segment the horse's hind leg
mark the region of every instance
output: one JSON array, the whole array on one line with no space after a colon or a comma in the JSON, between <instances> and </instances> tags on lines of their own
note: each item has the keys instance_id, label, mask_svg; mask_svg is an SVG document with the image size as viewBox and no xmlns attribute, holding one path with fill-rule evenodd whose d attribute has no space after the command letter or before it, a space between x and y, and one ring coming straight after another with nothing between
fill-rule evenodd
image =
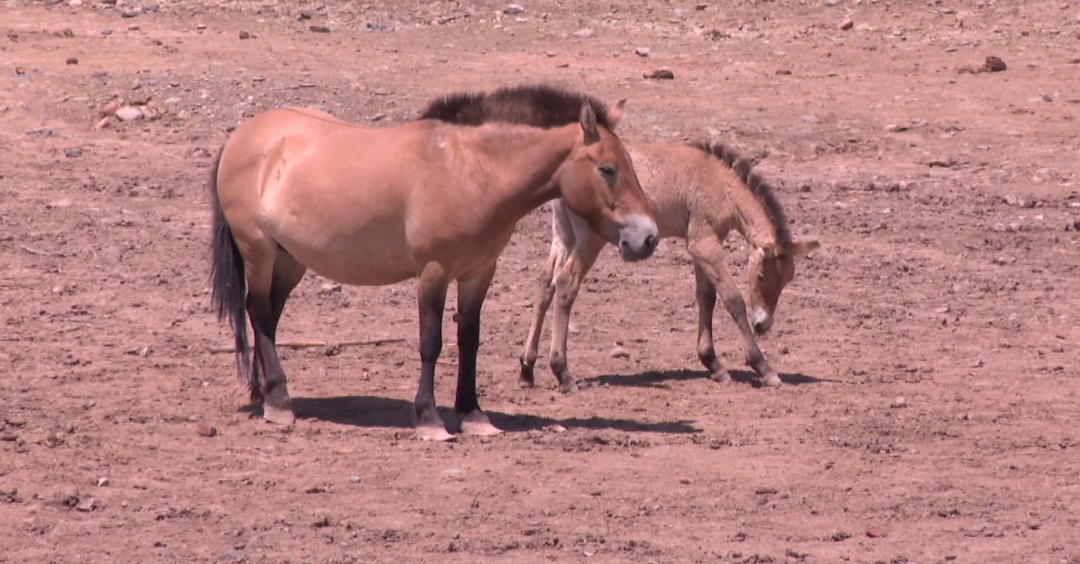
<instances>
[{"instance_id":1,"label":"horse's hind leg","mask_svg":"<svg viewBox=\"0 0 1080 564\"><path fill-rule=\"evenodd\" d=\"M715 352L712 328L716 299L716 288L702 268L695 262L696 299L699 309L699 319L697 353L702 363L709 371L711 378L718 382L729 382L731 378L729 373L722 365Z\"/></svg>"},{"instance_id":2,"label":"horse's hind leg","mask_svg":"<svg viewBox=\"0 0 1080 564\"><path fill-rule=\"evenodd\" d=\"M536 301L534 305L532 322L525 343L525 349L519 360L521 367L519 377L519 386L531 388L535 385L534 369L537 358L544 318L551 304L556 292L555 279L556 272L564 263L569 252L560 240L556 239L552 243L552 248L547 262L538 280Z\"/></svg>"},{"instance_id":3,"label":"horse's hind leg","mask_svg":"<svg viewBox=\"0 0 1080 564\"><path fill-rule=\"evenodd\" d=\"M276 329L288 297L304 275L305 268L273 242L269 250L266 245L261 245L257 255L258 260L248 259L248 277L249 291L247 301L248 310L255 336L256 365L263 375L262 383L255 383L263 400L263 414L266 421L290 426L295 419L286 383L286 377L276 350Z\"/></svg>"},{"instance_id":4,"label":"horse's hind leg","mask_svg":"<svg viewBox=\"0 0 1080 564\"><path fill-rule=\"evenodd\" d=\"M576 247L564 266L556 275L555 313L553 325L550 358L550 366L560 382L560 389L565 393L573 393L578 390L568 366L568 337L570 316L582 283L588 271L590 270L606 242L590 230L587 235L583 233L579 238Z\"/></svg>"}]
</instances>

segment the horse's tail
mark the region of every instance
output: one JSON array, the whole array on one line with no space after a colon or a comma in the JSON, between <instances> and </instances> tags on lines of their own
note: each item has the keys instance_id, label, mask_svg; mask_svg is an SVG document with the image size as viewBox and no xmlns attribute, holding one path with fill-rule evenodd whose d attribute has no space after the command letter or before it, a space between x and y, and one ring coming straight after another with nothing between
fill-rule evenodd
<instances>
[{"instance_id":1,"label":"horse's tail","mask_svg":"<svg viewBox=\"0 0 1080 564\"><path fill-rule=\"evenodd\" d=\"M224 150L224 145L218 151L212 165L209 179L210 197L213 219L211 247L211 281L212 291L211 300L216 310L219 322L228 318L235 335L235 351L239 380L254 391L257 384L254 380L247 340L246 282L244 261L221 207L217 190L217 180L220 163Z\"/></svg>"}]
</instances>

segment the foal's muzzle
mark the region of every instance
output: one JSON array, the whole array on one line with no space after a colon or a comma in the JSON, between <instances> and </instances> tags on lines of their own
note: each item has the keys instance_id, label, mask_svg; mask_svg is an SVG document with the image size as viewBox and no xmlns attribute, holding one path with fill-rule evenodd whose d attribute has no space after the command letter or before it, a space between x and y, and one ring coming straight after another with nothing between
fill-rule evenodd
<instances>
[{"instance_id":1,"label":"foal's muzzle","mask_svg":"<svg viewBox=\"0 0 1080 564\"><path fill-rule=\"evenodd\" d=\"M754 310L752 322L754 333L757 335L765 335L771 327L773 323L773 317L770 315L763 309L759 307Z\"/></svg>"},{"instance_id":2,"label":"foal's muzzle","mask_svg":"<svg viewBox=\"0 0 1080 564\"><path fill-rule=\"evenodd\" d=\"M618 231L619 239L618 244L620 255L625 261L634 261L646 259L652 255L659 241L659 232L656 223L645 215L634 215L629 217L625 225Z\"/></svg>"}]
</instances>

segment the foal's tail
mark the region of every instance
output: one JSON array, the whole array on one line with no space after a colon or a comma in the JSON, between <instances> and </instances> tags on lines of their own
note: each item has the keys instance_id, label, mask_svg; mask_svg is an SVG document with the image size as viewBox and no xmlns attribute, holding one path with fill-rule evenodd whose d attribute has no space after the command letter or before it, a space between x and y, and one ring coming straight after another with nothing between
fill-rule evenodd
<instances>
[{"instance_id":1,"label":"foal's tail","mask_svg":"<svg viewBox=\"0 0 1080 564\"><path fill-rule=\"evenodd\" d=\"M221 159L224 149L223 145L218 151L211 168L209 186L213 219L211 249L211 262L212 302L216 310L219 322L228 318L235 335L235 351L239 380L254 391L257 382L253 381L254 375L251 369L250 355L247 340L246 286L244 261L221 208L217 190L217 178Z\"/></svg>"}]
</instances>

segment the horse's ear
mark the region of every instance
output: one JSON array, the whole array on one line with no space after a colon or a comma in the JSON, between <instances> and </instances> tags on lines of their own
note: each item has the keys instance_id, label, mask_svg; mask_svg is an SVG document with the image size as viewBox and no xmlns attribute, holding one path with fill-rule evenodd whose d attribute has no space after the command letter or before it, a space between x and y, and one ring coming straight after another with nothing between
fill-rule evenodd
<instances>
[{"instance_id":1,"label":"horse's ear","mask_svg":"<svg viewBox=\"0 0 1080 564\"><path fill-rule=\"evenodd\" d=\"M590 103L586 102L582 106L580 114L580 124L584 133L585 144L587 145L600 141L600 136L597 127L597 119L594 111Z\"/></svg>"},{"instance_id":2,"label":"horse's ear","mask_svg":"<svg viewBox=\"0 0 1080 564\"><path fill-rule=\"evenodd\" d=\"M626 99L620 99L608 113L608 120L612 129L614 129L623 115Z\"/></svg>"},{"instance_id":3,"label":"horse's ear","mask_svg":"<svg viewBox=\"0 0 1080 564\"><path fill-rule=\"evenodd\" d=\"M819 241L815 240L805 240L803 241L798 241L793 243L791 247L791 255L796 258L801 258L805 257L810 253L820 247Z\"/></svg>"}]
</instances>

